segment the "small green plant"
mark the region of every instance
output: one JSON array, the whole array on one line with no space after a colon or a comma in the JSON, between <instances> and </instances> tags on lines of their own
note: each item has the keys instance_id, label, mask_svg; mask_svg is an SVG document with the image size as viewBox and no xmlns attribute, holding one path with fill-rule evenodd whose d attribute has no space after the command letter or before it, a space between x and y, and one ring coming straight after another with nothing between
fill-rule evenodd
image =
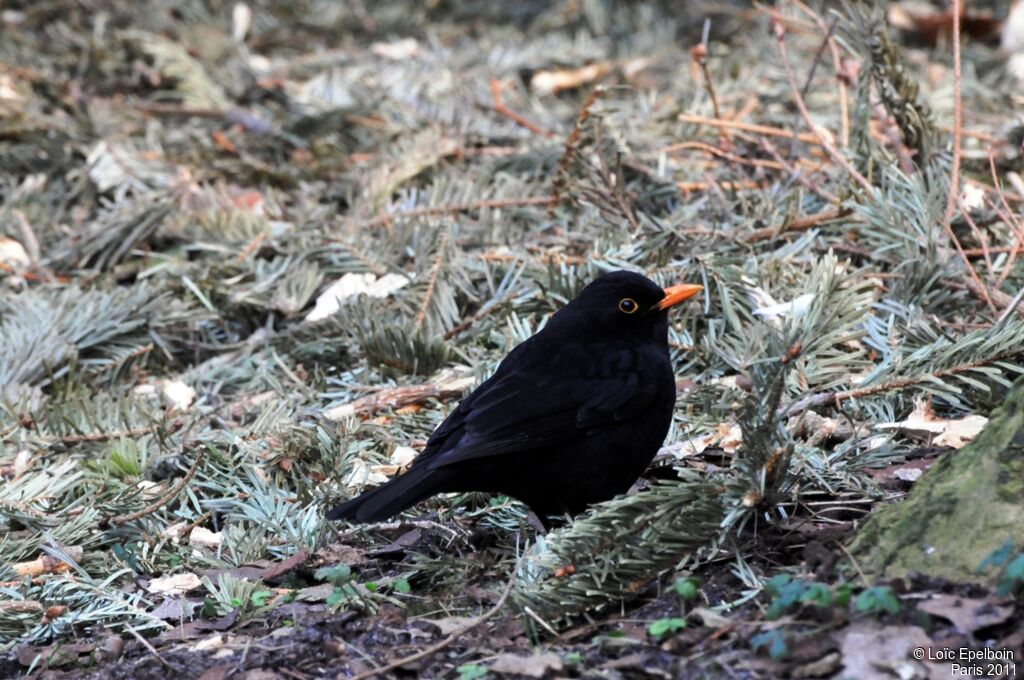
<instances>
[{"instance_id":1,"label":"small green plant","mask_svg":"<svg viewBox=\"0 0 1024 680\"><path fill-rule=\"evenodd\" d=\"M404 594L411 592L411 587L408 580L402 578L398 579L393 582L393 588L396 592Z\"/></svg>"},{"instance_id":2,"label":"small green plant","mask_svg":"<svg viewBox=\"0 0 1024 680\"><path fill-rule=\"evenodd\" d=\"M324 600L328 606L335 609L353 605L373 610L375 607L365 593L360 592L359 588L352 580L351 568L343 563L330 567L322 567L314 573L316 579L330 583L333 587L332 593ZM364 586L367 591L372 594L376 591L376 584L371 582Z\"/></svg>"},{"instance_id":3,"label":"small green plant","mask_svg":"<svg viewBox=\"0 0 1024 680\"><path fill-rule=\"evenodd\" d=\"M753 650L757 651L763 648L767 648L768 652L772 659L778 660L783 658L788 654L788 650L784 635L781 629L773 629L755 635L751 638L750 643Z\"/></svg>"},{"instance_id":4,"label":"small green plant","mask_svg":"<svg viewBox=\"0 0 1024 680\"><path fill-rule=\"evenodd\" d=\"M202 612L204 616L223 616L235 610L240 610L244 613L251 612L265 606L269 598L273 596L273 592L265 589L259 589L260 584L243 579L234 577L225 573L218 575L216 584L206 576L201 580L207 590L208 594L203 603Z\"/></svg>"},{"instance_id":5,"label":"small green plant","mask_svg":"<svg viewBox=\"0 0 1024 680\"><path fill-rule=\"evenodd\" d=\"M268 602L273 596L273 592L269 590L258 590L250 595L250 603L255 608L260 608L266 606Z\"/></svg>"},{"instance_id":6,"label":"small green plant","mask_svg":"<svg viewBox=\"0 0 1024 680\"><path fill-rule=\"evenodd\" d=\"M1020 593L1024 595L1024 550L1014 557L1014 545L1012 541L1008 540L999 548L986 557L978 567L978 573L989 567L994 567L1000 570L996 578L996 596L1003 597Z\"/></svg>"},{"instance_id":7,"label":"small green plant","mask_svg":"<svg viewBox=\"0 0 1024 680\"><path fill-rule=\"evenodd\" d=\"M659 638L667 634L674 633L686 627L686 619L681 617L672 617L670 618L664 618L656 620L650 623L648 627L648 633L655 638Z\"/></svg>"},{"instance_id":8,"label":"small green plant","mask_svg":"<svg viewBox=\"0 0 1024 680\"><path fill-rule=\"evenodd\" d=\"M1024 593L1024 552L1022 552L1006 565L1000 574L1000 578L996 590L996 594L1001 597L1018 593Z\"/></svg>"},{"instance_id":9,"label":"small green plant","mask_svg":"<svg viewBox=\"0 0 1024 680\"><path fill-rule=\"evenodd\" d=\"M460 680L477 680L488 675L488 669L478 664L464 664L457 668Z\"/></svg>"},{"instance_id":10,"label":"small green plant","mask_svg":"<svg viewBox=\"0 0 1024 680\"><path fill-rule=\"evenodd\" d=\"M674 581L673 588L678 595L685 601L690 601L695 599L699 593L699 587L702 583L699 579L692 577L679 577Z\"/></svg>"},{"instance_id":11,"label":"small green plant","mask_svg":"<svg viewBox=\"0 0 1024 680\"><path fill-rule=\"evenodd\" d=\"M336 586L345 584L351 579L351 568L345 564L339 564L331 567L322 567L315 572L314 577L319 580L328 582Z\"/></svg>"},{"instance_id":12,"label":"small green plant","mask_svg":"<svg viewBox=\"0 0 1024 680\"><path fill-rule=\"evenodd\" d=\"M820 582L794 579L788 574L778 574L770 579L765 585L765 591L772 599L764 616L771 621L777 619L798 606L809 605L825 608L835 605L844 607L849 601L852 590L850 584L842 584L832 587Z\"/></svg>"},{"instance_id":13,"label":"small green plant","mask_svg":"<svg viewBox=\"0 0 1024 680\"><path fill-rule=\"evenodd\" d=\"M898 614L901 607L897 597L889 586L874 586L859 593L853 605L858 612L870 614L888 613L892 615Z\"/></svg>"},{"instance_id":14,"label":"small green plant","mask_svg":"<svg viewBox=\"0 0 1024 680\"><path fill-rule=\"evenodd\" d=\"M672 584L671 589L681 598L680 615L676 617L666 617L650 622L648 629L648 634L657 639L687 627L685 603L696 599L699 593L700 580L694 577L685 577L679 576Z\"/></svg>"}]
</instances>

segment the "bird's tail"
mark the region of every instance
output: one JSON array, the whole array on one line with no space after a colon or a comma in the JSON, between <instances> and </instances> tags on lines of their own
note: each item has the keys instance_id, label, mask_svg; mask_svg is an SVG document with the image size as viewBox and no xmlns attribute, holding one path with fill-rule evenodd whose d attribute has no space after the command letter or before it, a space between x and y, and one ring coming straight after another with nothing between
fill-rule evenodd
<instances>
[{"instance_id":1,"label":"bird's tail","mask_svg":"<svg viewBox=\"0 0 1024 680\"><path fill-rule=\"evenodd\" d=\"M345 519L355 522L377 522L391 517L422 500L442 491L443 476L424 467L418 470L414 468L382 485L375 488L330 510L326 515L326 519L331 520Z\"/></svg>"}]
</instances>

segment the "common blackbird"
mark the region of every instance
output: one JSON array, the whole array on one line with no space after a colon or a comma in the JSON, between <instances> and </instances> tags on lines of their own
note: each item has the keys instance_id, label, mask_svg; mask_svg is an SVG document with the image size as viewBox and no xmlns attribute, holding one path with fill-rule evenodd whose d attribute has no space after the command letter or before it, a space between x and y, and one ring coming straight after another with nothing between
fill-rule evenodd
<instances>
[{"instance_id":1,"label":"common blackbird","mask_svg":"<svg viewBox=\"0 0 1024 680\"><path fill-rule=\"evenodd\" d=\"M547 527L550 515L576 514L589 505L627 491L652 460L668 432L677 392L668 349L668 308L700 292L700 285L682 284L663 289L644 276L626 270L604 274L586 286L576 298L552 316L544 328L511 351L490 378L468 395L434 432L423 451L405 473L331 510L326 518L370 522L384 520L437 493L478 491L504 493L525 502Z\"/></svg>"}]
</instances>

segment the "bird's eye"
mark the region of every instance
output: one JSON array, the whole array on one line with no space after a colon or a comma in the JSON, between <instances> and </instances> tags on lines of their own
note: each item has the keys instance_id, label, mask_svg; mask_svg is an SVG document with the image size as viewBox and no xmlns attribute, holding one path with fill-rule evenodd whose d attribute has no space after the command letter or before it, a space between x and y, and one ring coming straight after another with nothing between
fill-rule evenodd
<instances>
[{"instance_id":1,"label":"bird's eye","mask_svg":"<svg viewBox=\"0 0 1024 680\"><path fill-rule=\"evenodd\" d=\"M635 300L627 297L620 300L618 304L618 307L620 311L626 314L634 314L639 308L639 306Z\"/></svg>"}]
</instances>

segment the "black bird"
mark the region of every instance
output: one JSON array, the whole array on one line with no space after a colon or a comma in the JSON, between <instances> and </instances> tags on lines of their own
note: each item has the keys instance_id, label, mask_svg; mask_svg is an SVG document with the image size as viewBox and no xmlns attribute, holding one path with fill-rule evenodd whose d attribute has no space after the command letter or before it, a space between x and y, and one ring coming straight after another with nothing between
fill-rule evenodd
<instances>
[{"instance_id":1,"label":"black bird","mask_svg":"<svg viewBox=\"0 0 1024 680\"><path fill-rule=\"evenodd\" d=\"M549 516L578 513L588 506L627 491L648 466L667 434L676 398L676 387L668 349L668 308L700 292L702 286L685 284L663 289L641 274L618 270L604 275L587 285L575 299L553 315L543 329L512 350L489 379L468 395L434 432L423 451L405 473L331 510L326 518L368 522L384 520L437 493L479 491L506 494L525 502L547 527Z\"/></svg>"}]
</instances>

